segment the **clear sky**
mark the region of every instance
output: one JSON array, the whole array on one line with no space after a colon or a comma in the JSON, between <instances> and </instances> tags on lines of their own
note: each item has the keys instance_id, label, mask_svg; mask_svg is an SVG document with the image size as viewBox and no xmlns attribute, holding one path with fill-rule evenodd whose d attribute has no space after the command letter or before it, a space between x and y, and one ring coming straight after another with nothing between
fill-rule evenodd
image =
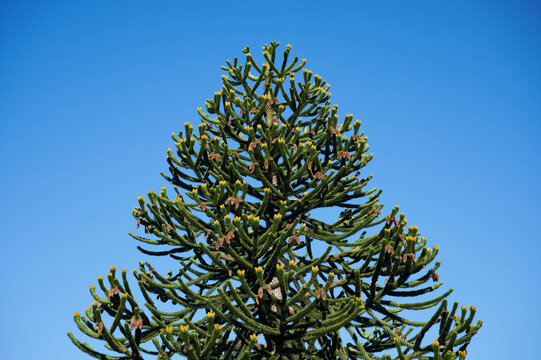
<instances>
[{"instance_id":1,"label":"clear sky","mask_svg":"<svg viewBox=\"0 0 541 360\"><path fill-rule=\"evenodd\" d=\"M469 360L537 359L540 287L539 184L540 177L541 79L541 8L536 1L335 1L218 2L148 1L47 1L4 0L0 4L0 184L2 189L0 271L0 360L59 359L90 359L72 345L65 333L70 330L81 338L71 315L91 304L88 286L107 273L110 265L131 269L147 258L134 249L138 243L126 234L136 228L131 213L139 195L168 184L158 175L166 169L166 149L173 144L169 133L180 130L186 120L198 124L197 109L220 88L221 66L249 44L254 54L271 41L293 45L292 54L308 60L307 67L332 84L333 103L338 104L341 117L349 112L362 121L374 158L367 171L375 175L371 184L382 189L387 212L398 203L411 225L417 225L430 244L440 245L441 275L445 287L455 289L449 300L476 305L484 326L469 348Z\"/></svg>"}]
</instances>

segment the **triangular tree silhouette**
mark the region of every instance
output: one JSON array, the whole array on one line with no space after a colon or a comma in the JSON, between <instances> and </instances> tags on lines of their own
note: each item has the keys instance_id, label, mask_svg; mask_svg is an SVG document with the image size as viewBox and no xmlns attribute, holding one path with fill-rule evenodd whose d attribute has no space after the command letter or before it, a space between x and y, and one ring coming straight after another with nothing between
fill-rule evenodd
<instances>
[{"instance_id":1,"label":"triangular tree silhouette","mask_svg":"<svg viewBox=\"0 0 541 360\"><path fill-rule=\"evenodd\" d=\"M159 194L149 191L147 200L141 197L133 215L151 238L131 235L142 243L164 246L162 252L139 248L145 254L173 257L180 267L165 276L158 273L149 262L133 272L146 303L138 304L128 283L125 269L119 278L113 266L106 284L100 275L97 282L104 295L99 295L94 285L89 288L95 302L83 314L75 313L74 319L80 330L91 338L103 340L108 351L102 353L67 333L75 345L88 354L100 359L276 359L464 359L471 338L482 325L472 323L476 307L458 309L456 302L448 311L447 298L452 289L434 297L426 296L440 287L435 259L438 247L428 248L416 226L407 226L405 217L396 207L387 215L383 214L377 189L366 189L370 177L363 169L372 158L360 123L349 114L339 123L338 107L330 103L330 86L321 77L303 69L306 60L290 59L291 46L287 44L282 58L277 59L277 42L263 47L264 62L258 66L247 47L243 64L236 58L222 68L228 73L222 77L223 88L206 101L206 112L198 108L202 122L196 130L187 122L184 131L173 135L175 149L168 149L169 174L163 176L173 185L174 195L162 188ZM407 320L412 311L434 308L425 321ZM310 213L318 209L340 209L340 216L314 216ZM168 302L179 308L173 312L160 311L158 302Z\"/></svg>"}]
</instances>

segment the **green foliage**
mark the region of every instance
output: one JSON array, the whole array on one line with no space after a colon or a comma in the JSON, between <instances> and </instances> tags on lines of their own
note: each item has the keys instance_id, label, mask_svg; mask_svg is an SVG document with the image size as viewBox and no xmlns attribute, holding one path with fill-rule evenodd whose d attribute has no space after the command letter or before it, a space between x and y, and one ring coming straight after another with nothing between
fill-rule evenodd
<instances>
[{"instance_id":1,"label":"green foliage","mask_svg":"<svg viewBox=\"0 0 541 360\"><path fill-rule=\"evenodd\" d=\"M259 67L246 47L244 64L235 59L222 68L229 74L222 77L223 88L206 102L206 112L198 108L202 121L196 130L187 122L183 131L173 135L176 150L168 149L169 175L162 174L174 186L175 196L171 198L164 187L159 194L149 191L147 200L141 197L133 215L151 238L131 235L145 244L167 246L162 252L139 248L144 254L174 257L180 266L176 274L161 275L148 263L142 263L134 274L146 303L138 306L123 269L120 280L112 266L107 285L98 277L103 297L91 286L90 291L95 301L83 315L76 313L74 319L80 330L91 338L103 340L109 356L67 334L81 350L98 359L172 359L175 355L190 359L363 359L399 359L464 359L466 346L482 324L473 322L475 307L458 309L456 302L448 311L446 298L452 290L437 296L426 296L440 287L435 259L439 248L428 249L416 226L408 226L404 215L395 208L386 216L381 214L380 191L366 188L371 176L362 177L363 169L372 158L359 122L348 114L339 124L338 107L330 103L329 85L321 77L303 69L306 60L289 59L291 46L287 46L280 61L276 59L277 42L263 47L264 63ZM427 321L414 321L407 318L411 311L435 308ZM311 215L311 211L325 208L342 209L337 219ZM179 309L171 312L160 311L156 300L173 304Z\"/></svg>"}]
</instances>

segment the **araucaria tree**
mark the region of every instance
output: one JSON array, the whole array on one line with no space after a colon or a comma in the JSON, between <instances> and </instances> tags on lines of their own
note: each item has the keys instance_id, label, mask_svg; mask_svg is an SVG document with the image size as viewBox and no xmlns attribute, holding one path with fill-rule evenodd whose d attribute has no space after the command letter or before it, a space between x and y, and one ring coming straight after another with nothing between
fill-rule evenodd
<instances>
[{"instance_id":1,"label":"araucaria tree","mask_svg":"<svg viewBox=\"0 0 541 360\"><path fill-rule=\"evenodd\" d=\"M88 336L105 342L104 354L67 333L77 348L98 359L320 359L465 359L467 346L482 322L472 323L476 307L448 306L446 298L452 290L433 296L429 295L440 287L435 259L439 247L429 248L416 226L409 226L397 207L383 215L377 189L366 189L371 176L364 173L364 168L372 158L360 122L347 113L340 124L337 106L330 103L329 85L321 77L303 68L307 61L289 58L291 46L286 46L282 59L277 57L277 42L263 47L264 60L258 65L246 47L244 61L225 62L222 89L206 102L206 111L198 109L201 121L196 130L188 122L180 133L172 135L176 146L168 151L169 174L162 174L173 186L174 195L163 186L160 193L148 192L148 198L141 197L133 215L148 237L132 236L143 243L161 246L160 252L139 248L146 255L169 256L178 262L177 269L163 276L147 261L133 272L146 303L142 306L128 284L126 269L119 275L112 266L106 282L98 276L98 288L89 286L94 301L84 314L74 313L75 324ZM411 320L418 310L430 309L425 321ZM159 302L169 302L168 311L160 310Z\"/></svg>"}]
</instances>

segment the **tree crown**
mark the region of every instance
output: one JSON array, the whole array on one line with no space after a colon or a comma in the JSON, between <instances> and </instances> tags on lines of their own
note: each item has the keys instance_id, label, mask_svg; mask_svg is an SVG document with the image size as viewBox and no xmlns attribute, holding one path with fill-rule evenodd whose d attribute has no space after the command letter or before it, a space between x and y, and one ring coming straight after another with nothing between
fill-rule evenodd
<instances>
[{"instance_id":1,"label":"tree crown","mask_svg":"<svg viewBox=\"0 0 541 360\"><path fill-rule=\"evenodd\" d=\"M425 297L442 285L436 272L439 261L429 267L437 255L438 247L428 248L416 226L408 226L404 215L396 207L384 217L378 189L365 189L372 175L363 175L363 169L372 158L360 122L349 113L339 124L338 107L330 102L330 85L319 76L303 68L307 61L290 57L291 46L287 45L281 59L277 59L277 42L263 47L264 62L259 67L247 47L243 64L236 58L223 67L222 89L206 102L206 112L199 108L201 123L196 130L187 122L183 131L172 135L176 149L168 149L169 174L162 174L174 187L175 196L171 198L164 186L158 194L150 190L148 200L141 196L133 215L152 238L130 234L145 244L167 246L167 250L157 251L139 248L144 254L173 257L180 264L178 272L162 276L148 263L142 263L134 274L146 302L144 312L130 290L124 269L120 283L113 267L108 275L110 286L105 286L102 276L97 280L106 297L99 296L93 286L90 290L95 301L84 317L76 312L75 320L80 329L91 337L106 341L106 348L122 355L116 356L102 354L68 334L77 346L94 357L113 359L141 359L150 354L166 360L177 354L192 359L388 359L393 350L397 359L463 359L470 339L482 325L472 323L475 307L458 309L458 304L447 310L447 297L452 290L435 297ZM428 321L411 321L400 313L431 308L437 308ZM178 311L167 312L159 310L152 296L178 306ZM319 209L341 209L339 215L314 216L310 213ZM106 326L101 314L105 310L112 318L111 326ZM436 337L429 345L422 342L428 333ZM421 301L403 299L421 297Z\"/></svg>"}]
</instances>

